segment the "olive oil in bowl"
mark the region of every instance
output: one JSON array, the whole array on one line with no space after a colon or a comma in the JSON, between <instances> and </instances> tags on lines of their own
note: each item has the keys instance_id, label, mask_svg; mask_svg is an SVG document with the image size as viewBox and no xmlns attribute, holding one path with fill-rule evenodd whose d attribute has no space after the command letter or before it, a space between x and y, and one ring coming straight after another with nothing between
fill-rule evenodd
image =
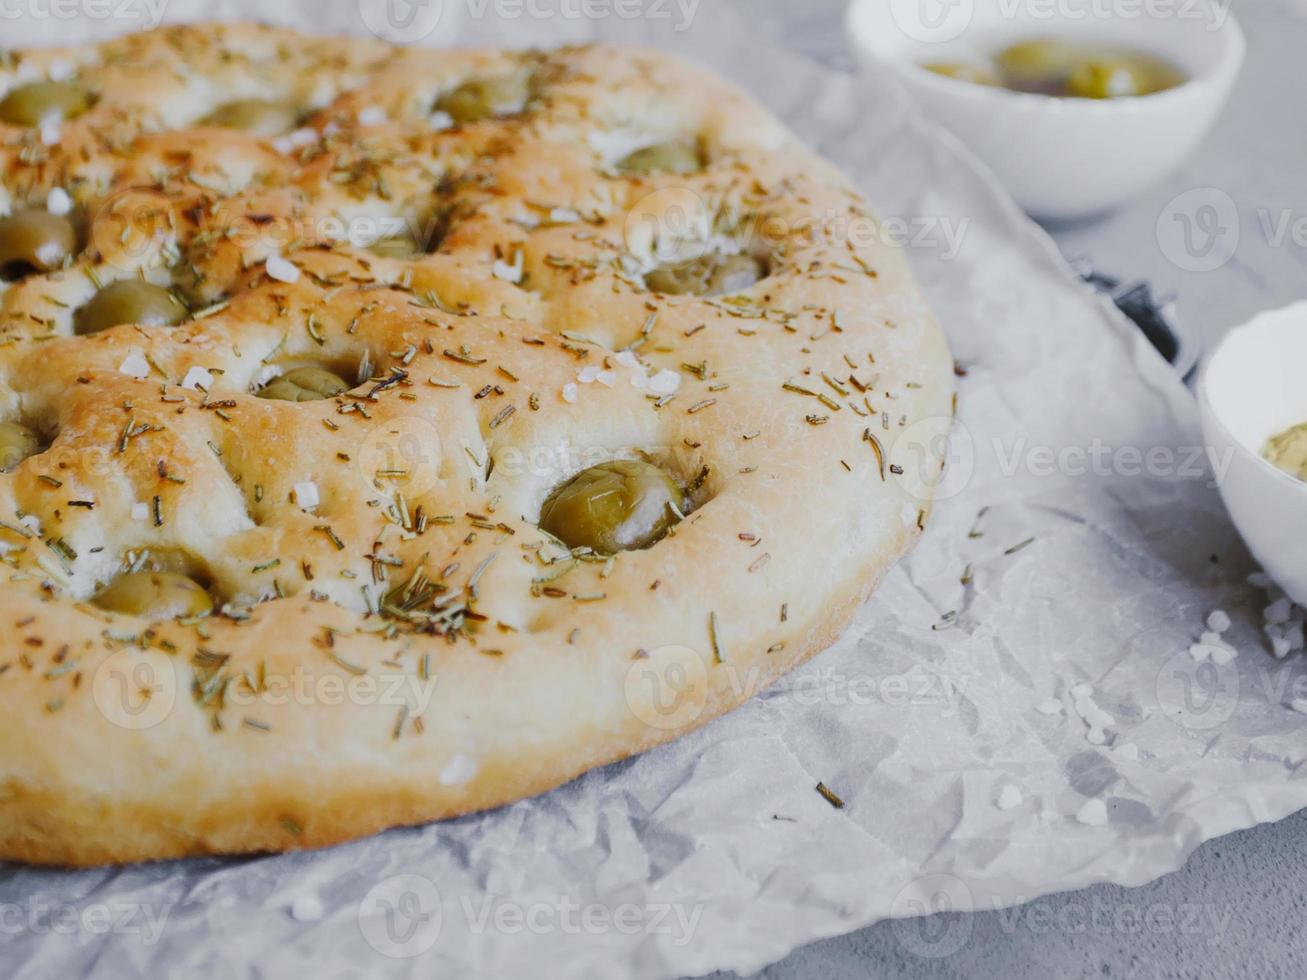
<instances>
[{"instance_id":1,"label":"olive oil in bowl","mask_svg":"<svg viewBox=\"0 0 1307 980\"><path fill-rule=\"evenodd\" d=\"M925 63L923 67L938 74L968 82L1053 97L1103 100L1144 96L1180 86L1188 79L1179 68L1166 60L1129 47L1044 38L1022 41L1003 49L987 62L950 61Z\"/></svg>"}]
</instances>

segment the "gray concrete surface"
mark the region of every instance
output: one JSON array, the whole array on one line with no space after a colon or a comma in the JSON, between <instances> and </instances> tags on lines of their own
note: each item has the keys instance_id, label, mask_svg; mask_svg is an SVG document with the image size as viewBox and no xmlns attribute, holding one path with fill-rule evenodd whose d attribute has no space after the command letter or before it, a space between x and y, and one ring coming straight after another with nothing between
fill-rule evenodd
<instances>
[{"instance_id":1,"label":"gray concrete surface","mask_svg":"<svg viewBox=\"0 0 1307 980\"><path fill-rule=\"evenodd\" d=\"M1228 836L1200 847L1181 870L1138 890L1104 886L1048 898L1014 910L887 923L805 947L762 973L768 980L870 978L952 978L997 977L1290 978L1307 976L1307 935L1302 928L1307 878L1307 810L1289 819ZM1151 280L1160 293L1177 293L1180 324L1198 344L1209 347L1223 332L1261 310L1307 297L1307 100L1301 94L1307 48L1307 4L1299 0L1234 0L1234 10L1249 37L1248 63L1227 111L1195 158L1171 181L1109 218L1079 226L1049 229L1068 258L1086 257L1106 273ZM1193 272L1175 265L1159 242L1157 231L1178 196L1198 189L1203 200L1232 200L1238 216L1212 227L1234 250L1230 260L1212 271ZM785 43L837 68L852 65L842 39L842 0L766 0L759 4L762 25Z\"/></svg>"}]
</instances>

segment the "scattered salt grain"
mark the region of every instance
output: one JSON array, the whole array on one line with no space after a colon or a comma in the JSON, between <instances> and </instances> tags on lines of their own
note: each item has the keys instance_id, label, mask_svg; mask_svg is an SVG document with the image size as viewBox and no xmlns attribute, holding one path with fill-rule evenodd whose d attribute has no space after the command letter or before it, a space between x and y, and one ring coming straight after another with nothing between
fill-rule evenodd
<instances>
[{"instance_id":1,"label":"scattered salt grain","mask_svg":"<svg viewBox=\"0 0 1307 980\"><path fill-rule=\"evenodd\" d=\"M579 369L577 373L577 380L583 384L588 384L594 382L599 376L603 369L594 365L589 365Z\"/></svg>"},{"instance_id":2,"label":"scattered salt grain","mask_svg":"<svg viewBox=\"0 0 1307 980\"><path fill-rule=\"evenodd\" d=\"M461 785L466 783L474 777L478 768L476 763L466 755L458 754L449 761L439 775L439 781L441 785Z\"/></svg>"},{"instance_id":3,"label":"scattered salt grain","mask_svg":"<svg viewBox=\"0 0 1307 980\"><path fill-rule=\"evenodd\" d=\"M212 376L209 371L201 367L193 366L188 371L181 383L182 388L190 390L208 390L212 383Z\"/></svg>"},{"instance_id":4,"label":"scattered salt grain","mask_svg":"<svg viewBox=\"0 0 1307 980\"><path fill-rule=\"evenodd\" d=\"M453 118L446 112L442 110L437 110L430 115L429 120L430 129L437 131L445 130L451 128L454 124Z\"/></svg>"},{"instance_id":5,"label":"scattered salt grain","mask_svg":"<svg viewBox=\"0 0 1307 980\"><path fill-rule=\"evenodd\" d=\"M1106 737L1104 732L1101 728L1091 727L1086 734L1086 739L1090 744L1097 745L1102 745L1106 742Z\"/></svg>"},{"instance_id":6,"label":"scattered salt grain","mask_svg":"<svg viewBox=\"0 0 1307 980\"><path fill-rule=\"evenodd\" d=\"M999 793L996 802L998 809L1005 811L1013 809L1020 805L1023 801L1022 793L1016 785L1010 783L1003 786Z\"/></svg>"},{"instance_id":7,"label":"scattered salt grain","mask_svg":"<svg viewBox=\"0 0 1307 980\"><path fill-rule=\"evenodd\" d=\"M673 395L679 388L681 383L681 376L678 372L667 369L661 369L649 380L649 389L652 394L659 396Z\"/></svg>"},{"instance_id":8,"label":"scattered salt grain","mask_svg":"<svg viewBox=\"0 0 1307 980\"><path fill-rule=\"evenodd\" d=\"M1049 698L1036 705L1036 710L1041 713L1047 715L1059 715L1063 713L1063 704L1058 698Z\"/></svg>"},{"instance_id":9,"label":"scattered salt grain","mask_svg":"<svg viewBox=\"0 0 1307 980\"><path fill-rule=\"evenodd\" d=\"M51 81L62 82L71 78L75 70L75 66L70 62L64 59L56 59L49 65L48 76Z\"/></svg>"},{"instance_id":10,"label":"scattered salt grain","mask_svg":"<svg viewBox=\"0 0 1307 980\"><path fill-rule=\"evenodd\" d=\"M1230 647L1222 645L1211 647L1211 661L1218 666L1224 666L1232 662L1238 655L1238 651Z\"/></svg>"},{"instance_id":11,"label":"scattered salt grain","mask_svg":"<svg viewBox=\"0 0 1307 980\"><path fill-rule=\"evenodd\" d=\"M610 370L602 370L595 377L596 381L608 387L612 387L616 381L616 374Z\"/></svg>"},{"instance_id":12,"label":"scattered salt grain","mask_svg":"<svg viewBox=\"0 0 1307 980\"><path fill-rule=\"evenodd\" d=\"M301 273L299 268L292 262L279 255L271 255L266 262L266 271L270 278L288 284L294 284L299 280Z\"/></svg>"},{"instance_id":13,"label":"scattered salt grain","mask_svg":"<svg viewBox=\"0 0 1307 980\"><path fill-rule=\"evenodd\" d=\"M492 266L492 274L495 278L515 284L519 284L523 277L522 253L520 251L516 254L514 264L509 264L501 260L495 260Z\"/></svg>"},{"instance_id":14,"label":"scattered salt grain","mask_svg":"<svg viewBox=\"0 0 1307 980\"><path fill-rule=\"evenodd\" d=\"M568 383L563 386L561 393L563 400L569 403L576 403L578 394L578 386L574 383Z\"/></svg>"},{"instance_id":15,"label":"scattered salt grain","mask_svg":"<svg viewBox=\"0 0 1307 980\"><path fill-rule=\"evenodd\" d=\"M1266 607L1264 611L1264 618L1266 622L1274 624L1281 624L1289 621L1292 609L1291 601L1286 597L1281 597Z\"/></svg>"},{"instance_id":16,"label":"scattered salt grain","mask_svg":"<svg viewBox=\"0 0 1307 980\"><path fill-rule=\"evenodd\" d=\"M46 207L51 214L62 216L69 214L73 206L73 202L70 196L63 188L55 187L47 195Z\"/></svg>"},{"instance_id":17,"label":"scattered salt grain","mask_svg":"<svg viewBox=\"0 0 1307 980\"><path fill-rule=\"evenodd\" d=\"M314 922L320 920L325 913L325 906L321 898L315 892L306 892L295 896L290 907L290 914L296 921L305 922Z\"/></svg>"},{"instance_id":18,"label":"scattered salt grain","mask_svg":"<svg viewBox=\"0 0 1307 980\"><path fill-rule=\"evenodd\" d=\"M1201 663L1210 659L1212 648L1213 647L1200 643L1190 645L1188 649L1191 656L1196 662Z\"/></svg>"},{"instance_id":19,"label":"scattered salt grain","mask_svg":"<svg viewBox=\"0 0 1307 980\"><path fill-rule=\"evenodd\" d=\"M1282 637L1275 637L1271 639L1273 655L1278 659L1283 659L1292 649L1290 642L1286 639Z\"/></svg>"},{"instance_id":20,"label":"scattered salt grain","mask_svg":"<svg viewBox=\"0 0 1307 980\"><path fill-rule=\"evenodd\" d=\"M134 521L143 522L149 519L150 513L149 505L143 502L137 502L132 505L131 516Z\"/></svg>"},{"instance_id":21,"label":"scattered salt grain","mask_svg":"<svg viewBox=\"0 0 1307 980\"><path fill-rule=\"evenodd\" d=\"M319 489L316 483L309 481L294 484L293 491L296 502L301 509L308 510L318 506L321 501Z\"/></svg>"},{"instance_id":22,"label":"scattered salt grain","mask_svg":"<svg viewBox=\"0 0 1307 980\"><path fill-rule=\"evenodd\" d=\"M149 364L145 357L139 353L134 352L128 355L119 366L118 371L122 374L130 376L139 380L148 377L151 369Z\"/></svg>"},{"instance_id":23,"label":"scattered salt grain","mask_svg":"<svg viewBox=\"0 0 1307 980\"><path fill-rule=\"evenodd\" d=\"M62 131L60 123L55 120L48 120L42 122L39 127L39 134L41 143L46 146L53 146L59 143L62 137Z\"/></svg>"},{"instance_id":24,"label":"scattered salt grain","mask_svg":"<svg viewBox=\"0 0 1307 980\"><path fill-rule=\"evenodd\" d=\"M1228 614L1222 609L1216 609L1209 614L1206 621L1208 628L1218 634L1223 633L1231 627L1231 620Z\"/></svg>"},{"instance_id":25,"label":"scattered salt grain","mask_svg":"<svg viewBox=\"0 0 1307 980\"><path fill-rule=\"evenodd\" d=\"M1088 826L1105 826L1108 821L1108 816L1106 806L1101 799L1090 799L1076 812L1076 821Z\"/></svg>"},{"instance_id":26,"label":"scattered salt grain","mask_svg":"<svg viewBox=\"0 0 1307 980\"><path fill-rule=\"evenodd\" d=\"M370 106L361 110L358 114L357 119L359 124L363 126L373 126L385 123L388 119L388 114L383 108L376 106Z\"/></svg>"},{"instance_id":27,"label":"scattered salt grain","mask_svg":"<svg viewBox=\"0 0 1307 980\"><path fill-rule=\"evenodd\" d=\"M635 369L641 366L638 360L633 352L629 350L621 350L614 357L614 361L620 366Z\"/></svg>"}]
</instances>

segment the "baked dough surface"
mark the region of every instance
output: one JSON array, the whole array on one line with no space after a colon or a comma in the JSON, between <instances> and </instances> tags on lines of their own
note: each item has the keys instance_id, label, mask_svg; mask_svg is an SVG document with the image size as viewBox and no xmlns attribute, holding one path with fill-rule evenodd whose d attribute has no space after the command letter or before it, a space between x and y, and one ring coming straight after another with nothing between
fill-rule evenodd
<instances>
[{"instance_id":1,"label":"baked dough surface","mask_svg":"<svg viewBox=\"0 0 1307 980\"><path fill-rule=\"evenodd\" d=\"M87 221L86 248L63 269L0 285L0 421L22 421L49 443L0 480L0 858L69 865L313 847L515 801L676 737L737 705L828 644L924 525L952 394L952 358L899 252L885 242L859 193L763 110L721 79L656 51L587 46L544 53L394 49L373 41L324 39L253 25L195 25L130 36L94 47L13 52L0 63L0 94L27 80L71 75L98 97L90 111L51 130L0 125L0 215L67 195ZM606 560L570 555L533 525L551 488L597 460L647 453L692 489L693 512L656 546ZM212 617L157 623L104 612L88 600L142 553L181 555L220 602ZM175 328L125 325L78 337L73 315L106 283L138 276L185 291L197 315ZM656 295L643 285L650 268L715 249L764 255L771 274L733 296ZM453 127L431 107L462 81L521 71L531 75L531 100L504 116ZM219 104L246 97L283 99L306 108L305 128L274 140L196 124ZM348 395L302 404L261 399L251 393L281 370L323 363L360 382ZM696 140L707 164L697 173L623 177L613 164L631 150L667 139ZM435 251L409 260L374 256L367 242L397 223L441 232Z\"/></svg>"}]
</instances>

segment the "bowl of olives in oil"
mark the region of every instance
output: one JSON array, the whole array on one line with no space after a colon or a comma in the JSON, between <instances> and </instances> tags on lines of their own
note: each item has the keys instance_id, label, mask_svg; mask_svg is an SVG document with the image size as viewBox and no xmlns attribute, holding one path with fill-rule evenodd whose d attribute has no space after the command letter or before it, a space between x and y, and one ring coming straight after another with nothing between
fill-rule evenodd
<instances>
[{"instance_id":1,"label":"bowl of olives in oil","mask_svg":"<svg viewBox=\"0 0 1307 980\"><path fill-rule=\"evenodd\" d=\"M1246 41L1228 6L1212 0L1194 0L1185 13L1155 14L1123 4L1118 11L1093 0L1061 0L1057 5L978 2L953 6L962 15L914 23L908 13L917 5L871 0L852 0L846 22L853 46L868 71L877 76L892 75L910 91L926 114L959 136L1033 217L1050 221L1076 220L1106 214L1164 181L1188 159L1217 121L1242 66Z\"/></svg>"}]
</instances>

